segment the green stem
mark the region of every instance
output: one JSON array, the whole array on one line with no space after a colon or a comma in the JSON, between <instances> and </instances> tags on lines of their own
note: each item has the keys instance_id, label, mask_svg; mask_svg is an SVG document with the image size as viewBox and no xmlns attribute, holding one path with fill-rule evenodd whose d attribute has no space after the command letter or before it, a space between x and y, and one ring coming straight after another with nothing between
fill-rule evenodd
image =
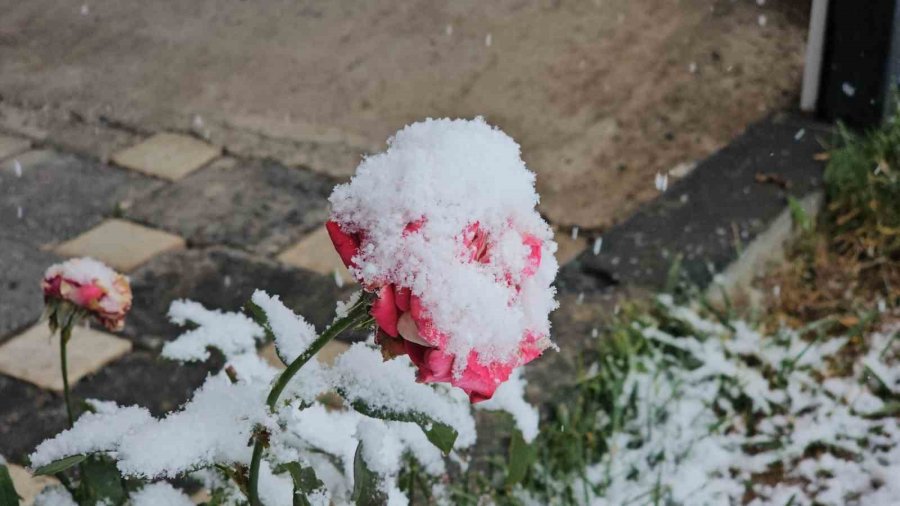
<instances>
[{"instance_id":1,"label":"green stem","mask_svg":"<svg viewBox=\"0 0 900 506\"><path fill-rule=\"evenodd\" d=\"M323 332L307 349L288 365L273 386L266 400L269 410L274 413L279 398L290 381L307 362L330 341L345 331L367 321L370 317L368 313L368 301L366 296L343 317L336 321ZM262 506L258 494L258 480L265 438L256 435L249 472L248 496L251 506Z\"/></svg>"},{"instance_id":2,"label":"green stem","mask_svg":"<svg viewBox=\"0 0 900 506\"><path fill-rule=\"evenodd\" d=\"M74 418L70 395L70 389L68 377L67 356L67 344L71 337L72 327L76 324L78 319L74 310L60 329L60 349L61 369L63 385L63 392L67 415L70 429L74 423Z\"/></svg>"}]
</instances>

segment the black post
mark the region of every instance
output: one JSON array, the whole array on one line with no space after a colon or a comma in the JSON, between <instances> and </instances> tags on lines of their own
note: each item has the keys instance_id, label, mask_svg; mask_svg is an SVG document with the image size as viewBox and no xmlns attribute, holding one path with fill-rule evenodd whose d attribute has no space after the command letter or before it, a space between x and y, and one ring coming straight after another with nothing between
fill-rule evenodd
<instances>
[{"instance_id":1,"label":"black post","mask_svg":"<svg viewBox=\"0 0 900 506\"><path fill-rule=\"evenodd\" d=\"M828 120L839 120L853 127L862 128L876 125L886 118L893 88L900 83L900 38L898 18L897 0L830 0L826 24L824 53L817 108L821 116Z\"/></svg>"}]
</instances>

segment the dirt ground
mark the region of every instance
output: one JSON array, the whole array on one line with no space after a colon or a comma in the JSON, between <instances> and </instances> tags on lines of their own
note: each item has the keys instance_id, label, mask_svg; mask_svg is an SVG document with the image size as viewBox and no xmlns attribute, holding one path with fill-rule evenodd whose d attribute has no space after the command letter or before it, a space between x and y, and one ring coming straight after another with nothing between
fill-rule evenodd
<instances>
[{"instance_id":1,"label":"dirt ground","mask_svg":"<svg viewBox=\"0 0 900 506\"><path fill-rule=\"evenodd\" d=\"M305 149L338 149L355 153L376 150L402 124L428 116L483 116L521 141L526 162L537 172L543 212L556 224L600 229L628 215L639 203L655 196L654 175L711 153L768 111L795 106L799 90L809 1L757 0L434 1L272 0L88 0L84 3L58 0L0 0L0 95L5 101L37 107L50 106L148 131L163 129L214 131L229 128L297 142ZM346 176L354 164L327 161L315 169Z\"/></svg>"}]
</instances>

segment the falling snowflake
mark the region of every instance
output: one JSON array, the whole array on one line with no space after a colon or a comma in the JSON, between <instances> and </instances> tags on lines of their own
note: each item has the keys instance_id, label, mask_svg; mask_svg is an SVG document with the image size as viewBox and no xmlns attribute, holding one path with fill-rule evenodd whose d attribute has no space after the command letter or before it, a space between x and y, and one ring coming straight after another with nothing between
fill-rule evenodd
<instances>
[{"instance_id":1,"label":"falling snowflake","mask_svg":"<svg viewBox=\"0 0 900 506\"><path fill-rule=\"evenodd\" d=\"M492 34L488 33L485 38L485 46L487 47L491 47L492 45Z\"/></svg>"},{"instance_id":2,"label":"falling snowflake","mask_svg":"<svg viewBox=\"0 0 900 506\"><path fill-rule=\"evenodd\" d=\"M571 237L573 240L577 240L579 233L579 228L578 226L574 226L571 231Z\"/></svg>"},{"instance_id":3,"label":"falling snowflake","mask_svg":"<svg viewBox=\"0 0 900 506\"><path fill-rule=\"evenodd\" d=\"M655 186L658 191L663 192L667 191L668 183L668 173L657 173L655 179Z\"/></svg>"},{"instance_id":4,"label":"falling snowflake","mask_svg":"<svg viewBox=\"0 0 900 506\"><path fill-rule=\"evenodd\" d=\"M592 250L594 255L599 255L599 254L601 250L603 241L602 237L597 237L594 241Z\"/></svg>"},{"instance_id":5,"label":"falling snowflake","mask_svg":"<svg viewBox=\"0 0 900 506\"><path fill-rule=\"evenodd\" d=\"M844 94L849 97L853 97L855 94L856 90L854 86L848 82L844 82L841 88Z\"/></svg>"},{"instance_id":6,"label":"falling snowflake","mask_svg":"<svg viewBox=\"0 0 900 506\"><path fill-rule=\"evenodd\" d=\"M21 177L23 172L21 162L20 164L19 160L14 160L14 165L13 163L15 175L18 177Z\"/></svg>"}]
</instances>

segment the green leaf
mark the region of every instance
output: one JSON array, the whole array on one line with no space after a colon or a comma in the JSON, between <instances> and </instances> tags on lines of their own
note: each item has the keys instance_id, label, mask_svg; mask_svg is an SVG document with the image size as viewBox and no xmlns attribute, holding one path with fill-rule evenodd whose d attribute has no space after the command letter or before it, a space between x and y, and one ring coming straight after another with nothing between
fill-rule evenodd
<instances>
[{"instance_id":1,"label":"green leaf","mask_svg":"<svg viewBox=\"0 0 900 506\"><path fill-rule=\"evenodd\" d=\"M14 484L8 470L7 466L0 464L0 505L7 506L17 506L20 502L20 498L15 489Z\"/></svg>"},{"instance_id":2,"label":"green leaf","mask_svg":"<svg viewBox=\"0 0 900 506\"><path fill-rule=\"evenodd\" d=\"M280 465L276 470L276 472L288 471L294 483L294 498L293 502L294 506L310 506L307 496L315 491L324 487L324 483L318 479L313 468L303 466L297 462L291 462Z\"/></svg>"},{"instance_id":3,"label":"green leaf","mask_svg":"<svg viewBox=\"0 0 900 506\"><path fill-rule=\"evenodd\" d=\"M251 300L245 303L244 310L265 332L266 338L269 342L274 342L275 338L274 333L271 328L268 317L264 310ZM289 361L285 361L284 357L282 357L276 345L276 354L279 358L286 366L289 365Z\"/></svg>"},{"instance_id":4,"label":"green leaf","mask_svg":"<svg viewBox=\"0 0 900 506\"><path fill-rule=\"evenodd\" d=\"M516 430L513 434L510 442L509 451L509 458L507 476L505 483L509 487L522 481L525 477L529 469L536 459L537 455L537 447L533 444L526 443L520 431Z\"/></svg>"},{"instance_id":5,"label":"green leaf","mask_svg":"<svg viewBox=\"0 0 900 506\"><path fill-rule=\"evenodd\" d=\"M458 434L452 427L442 423L432 421L429 428L420 424L429 441L442 451L445 455L450 453L457 438Z\"/></svg>"},{"instance_id":6,"label":"green leaf","mask_svg":"<svg viewBox=\"0 0 900 506\"><path fill-rule=\"evenodd\" d=\"M123 504L127 495L115 463L110 459L103 457L93 457L85 461L81 467L82 475L81 485L78 494L81 504L107 504L116 505Z\"/></svg>"},{"instance_id":7,"label":"green leaf","mask_svg":"<svg viewBox=\"0 0 900 506\"><path fill-rule=\"evenodd\" d=\"M358 400L351 403L352 407L357 411L367 416L384 420L407 422L415 423L420 426L430 442L440 449L446 456L452 449L458 434L450 425L435 421L426 415L416 412L406 413L380 408L374 408Z\"/></svg>"},{"instance_id":8,"label":"green leaf","mask_svg":"<svg viewBox=\"0 0 900 506\"><path fill-rule=\"evenodd\" d=\"M352 499L357 506L372 506L384 504L386 502L386 498L379 488L377 475L367 467L363 455L363 444L361 441L357 447L354 460L354 486Z\"/></svg>"},{"instance_id":9,"label":"green leaf","mask_svg":"<svg viewBox=\"0 0 900 506\"><path fill-rule=\"evenodd\" d=\"M34 475L38 476L43 475L53 475L66 470L82 462L88 458L87 455L78 454L60 459L44 466L39 467L34 471Z\"/></svg>"}]
</instances>

